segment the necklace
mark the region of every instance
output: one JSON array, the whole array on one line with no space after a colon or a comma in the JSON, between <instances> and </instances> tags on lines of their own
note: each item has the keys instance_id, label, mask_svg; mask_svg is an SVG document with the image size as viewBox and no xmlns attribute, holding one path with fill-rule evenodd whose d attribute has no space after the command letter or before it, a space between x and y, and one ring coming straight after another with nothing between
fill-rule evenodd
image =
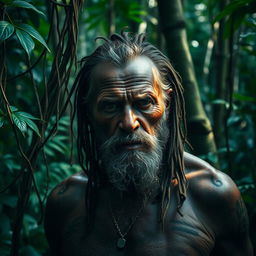
<instances>
[{"instance_id":1,"label":"necklace","mask_svg":"<svg viewBox=\"0 0 256 256\"><path fill-rule=\"evenodd\" d=\"M126 238L125 238L132 228L140 215L145 207L147 199L146 201L145 199L142 205L139 209L136 215L131 222L125 232L122 232L119 225L117 220L114 214L111 204L111 202L109 203L110 211L113 223L119 236L118 241L117 239L116 245L118 249L123 249L126 245Z\"/></svg>"},{"instance_id":2,"label":"necklace","mask_svg":"<svg viewBox=\"0 0 256 256\"><path fill-rule=\"evenodd\" d=\"M133 220L132 220L130 224L124 233L122 232L120 228L117 220L115 216L110 202L110 209L112 220L119 236L120 236L117 241L116 245L118 249L123 249L125 247L126 243L126 238L125 240L126 235L127 235L134 225L136 221L140 215L145 206L145 203L143 203Z\"/></svg>"}]
</instances>

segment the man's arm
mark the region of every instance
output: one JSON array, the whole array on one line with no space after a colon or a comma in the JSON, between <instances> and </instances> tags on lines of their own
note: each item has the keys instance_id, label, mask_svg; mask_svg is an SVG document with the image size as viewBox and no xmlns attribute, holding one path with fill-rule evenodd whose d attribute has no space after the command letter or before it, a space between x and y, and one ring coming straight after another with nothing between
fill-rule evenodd
<instances>
[{"instance_id":1,"label":"man's arm","mask_svg":"<svg viewBox=\"0 0 256 256\"><path fill-rule=\"evenodd\" d=\"M46 238L47 238L50 250L50 255L53 256L60 256L61 254L60 250L61 246L61 240L60 236L61 232L61 221L62 215L61 211L62 205L61 207L61 202L58 195L65 185L65 183L62 183L56 187L51 193L48 198L46 206L45 215L44 225Z\"/></svg>"},{"instance_id":2,"label":"man's arm","mask_svg":"<svg viewBox=\"0 0 256 256\"><path fill-rule=\"evenodd\" d=\"M249 236L249 225L247 211L241 196L237 198L232 198L236 201L233 202L232 208L227 209L224 216L227 221L226 225L224 221L220 223L224 226L222 232L217 236L216 245L216 251L214 255L220 255L221 251L223 255L246 256L253 256L253 250L251 242ZM226 226L226 230L225 229Z\"/></svg>"},{"instance_id":3,"label":"man's arm","mask_svg":"<svg viewBox=\"0 0 256 256\"><path fill-rule=\"evenodd\" d=\"M79 207L82 209L80 206L84 204L84 197L87 180L83 173L78 173L65 180L52 190L48 198L46 206L44 226L45 226L45 232L50 248L51 256L62 256L61 252L63 245L63 236L65 228L68 224L74 214L73 214Z\"/></svg>"},{"instance_id":4,"label":"man's arm","mask_svg":"<svg viewBox=\"0 0 256 256\"><path fill-rule=\"evenodd\" d=\"M229 176L223 173L216 171L213 178L216 182L217 179L220 182L219 187L220 191L218 191L217 198L215 199L220 200L219 206L220 207L216 209L221 213L215 214L220 218L215 220L215 224L219 226L216 233L216 244L215 249L217 253L212 255L216 255L249 256L253 256L253 251L251 243L249 236L249 224L247 212L246 208L240 194L240 192L235 184Z\"/></svg>"},{"instance_id":5,"label":"man's arm","mask_svg":"<svg viewBox=\"0 0 256 256\"><path fill-rule=\"evenodd\" d=\"M228 175L216 170L211 166L205 162L189 154L185 154L186 167L190 170L187 174L189 182L190 191L195 202L204 216L203 220L213 231L215 235L215 246L211 255L244 256L253 256L253 251L249 235L249 226L247 212L239 191L232 179Z\"/></svg>"}]
</instances>

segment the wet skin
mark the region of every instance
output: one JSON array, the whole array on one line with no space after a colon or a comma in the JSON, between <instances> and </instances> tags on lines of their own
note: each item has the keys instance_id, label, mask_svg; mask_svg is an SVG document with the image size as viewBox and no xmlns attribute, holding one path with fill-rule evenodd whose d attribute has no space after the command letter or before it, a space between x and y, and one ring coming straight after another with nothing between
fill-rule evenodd
<instances>
[{"instance_id":1,"label":"wet skin","mask_svg":"<svg viewBox=\"0 0 256 256\"><path fill-rule=\"evenodd\" d=\"M117 219L120 228L124 234L133 219L138 213L142 203L142 198L134 193L121 193L108 185L102 186L99 190L98 201L92 231L88 232L85 221L86 214L84 200L87 178L81 173L77 174L64 181L54 189L48 199L45 220L45 230L53 255L70 256L114 256L118 255L131 256L163 256L167 255L176 256L187 255L191 256L204 255L252 255L252 250L248 234L248 223L246 211L237 187L229 177L198 158L184 152L185 164L185 170L188 183L187 199L181 209L183 216L179 215L176 210L177 202L173 196L171 200L170 207L165 222L165 227L163 231L159 219L160 199L153 195L126 236L127 242L126 247L121 250L116 247L116 243L119 236L111 217L110 204ZM103 63L98 65L93 72L88 100L90 108L90 116L99 146L111 136L128 134L140 131L153 135L157 133L157 127L164 113L167 104L164 100L163 92L154 82L152 70L154 64L148 59L144 57L138 57L121 67L116 67L110 64ZM133 144L123 145L122 150L152 150L142 144Z\"/></svg>"}]
</instances>

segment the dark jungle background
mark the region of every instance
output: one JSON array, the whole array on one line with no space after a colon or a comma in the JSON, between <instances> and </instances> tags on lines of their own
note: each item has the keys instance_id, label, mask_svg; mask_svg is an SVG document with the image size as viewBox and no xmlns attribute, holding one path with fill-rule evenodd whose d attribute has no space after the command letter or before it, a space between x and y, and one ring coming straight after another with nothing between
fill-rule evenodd
<instances>
[{"instance_id":1,"label":"dark jungle background","mask_svg":"<svg viewBox=\"0 0 256 256\"><path fill-rule=\"evenodd\" d=\"M35 0L31 1L1 0L0 7L0 191L0 256L17 255L35 256L46 255L47 245L43 229L43 213L47 195L56 184L81 169L77 163L75 142L76 138L76 127L71 127L73 108L72 84L79 67L79 59L92 51L99 42L95 42L95 36L106 36L127 26L127 31L146 32L149 40L164 52L181 75L185 91L188 134L188 139L193 148L188 150L205 159L231 176L239 187L248 210L252 240L255 247L256 235L256 133L256 77L255 73L256 59L256 5L254 0L169 0L84 0Z\"/></svg>"}]
</instances>

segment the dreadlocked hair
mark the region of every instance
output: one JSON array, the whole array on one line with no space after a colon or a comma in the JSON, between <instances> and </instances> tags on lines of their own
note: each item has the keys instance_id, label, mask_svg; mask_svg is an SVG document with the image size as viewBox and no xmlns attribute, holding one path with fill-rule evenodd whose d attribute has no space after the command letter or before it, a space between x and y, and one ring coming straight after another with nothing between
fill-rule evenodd
<instances>
[{"instance_id":1,"label":"dreadlocked hair","mask_svg":"<svg viewBox=\"0 0 256 256\"><path fill-rule=\"evenodd\" d=\"M97 38L105 41L92 54L82 59L83 65L75 81L76 93L75 97L78 133L77 139L78 155L79 161L84 171L88 178L88 183L86 189L85 201L87 213L87 224L91 223L97 200L97 193L100 182L100 169L98 165L98 158L94 138L94 132L90 123L87 97L90 89L90 78L92 71L97 64L104 62L113 64L119 66L125 63L129 60L138 56L146 56L153 62L160 76L160 80L172 90L172 94L170 100L168 119L169 137L165 149L163 160L164 169L160 175L161 199L161 210L160 219L163 226L170 202L173 183L177 184L177 189L173 190L176 194L177 200L177 209L180 214L180 209L186 197L187 182L184 171L184 161L183 157L186 135L185 114L183 93L183 89L178 75L170 63L167 57L151 44L145 41L145 34L132 34L124 31L119 34L112 34L109 39L101 37Z\"/></svg>"}]
</instances>

